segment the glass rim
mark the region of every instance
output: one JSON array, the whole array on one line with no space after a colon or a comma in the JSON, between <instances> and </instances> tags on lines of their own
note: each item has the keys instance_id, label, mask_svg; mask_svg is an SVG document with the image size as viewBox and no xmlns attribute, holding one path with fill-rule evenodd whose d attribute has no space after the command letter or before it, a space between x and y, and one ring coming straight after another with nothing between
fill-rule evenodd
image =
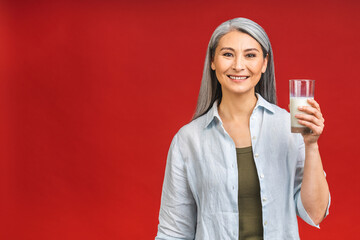
<instances>
[{"instance_id":1,"label":"glass rim","mask_svg":"<svg viewBox=\"0 0 360 240\"><path fill-rule=\"evenodd\" d=\"M288 81L292 82L290 81L306 81L313 82L316 80L312 79L291 79Z\"/></svg>"}]
</instances>

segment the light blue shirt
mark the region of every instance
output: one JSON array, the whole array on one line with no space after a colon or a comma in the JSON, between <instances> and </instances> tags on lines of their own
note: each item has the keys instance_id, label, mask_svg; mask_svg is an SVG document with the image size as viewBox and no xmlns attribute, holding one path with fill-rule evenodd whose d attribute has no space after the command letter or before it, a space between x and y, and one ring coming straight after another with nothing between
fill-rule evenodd
<instances>
[{"instance_id":1,"label":"light blue shirt","mask_svg":"<svg viewBox=\"0 0 360 240\"><path fill-rule=\"evenodd\" d=\"M239 240L238 185L238 174L236 148L232 139L225 130L218 112L218 105L216 101L211 109L204 115L191 122L180 129L173 139L168 154L162 193L158 230L156 240L194 239L205 240ZM305 148L302 135L290 133L290 116L287 111L269 103L257 93L258 100L250 118L250 128L252 147L260 185L264 240L286 240L299 239L297 215L310 225L317 227L307 213L302 203L300 195L305 155ZM327 216L330 203L330 196L326 214Z\"/></svg>"}]
</instances>

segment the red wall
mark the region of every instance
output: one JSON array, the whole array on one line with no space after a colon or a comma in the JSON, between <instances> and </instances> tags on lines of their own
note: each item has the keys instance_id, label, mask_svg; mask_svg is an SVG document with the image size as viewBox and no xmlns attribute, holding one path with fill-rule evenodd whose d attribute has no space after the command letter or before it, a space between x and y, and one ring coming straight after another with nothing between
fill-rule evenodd
<instances>
[{"instance_id":1,"label":"red wall","mask_svg":"<svg viewBox=\"0 0 360 240\"><path fill-rule=\"evenodd\" d=\"M288 78L316 78L316 99L320 102L326 121L325 131L320 140L321 153L332 196L330 215L321 225L321 231L300 223L301 239L354 239L357 233L355 226L358 220L360 191L357 171L360 166L358 154L359 118L359 56L360 2L355 0L303 1L190 1L93 1L1 1L0 7L0 239L53 239L152 239L156 235L162 185L167 151L173 136L179 128L190 120L195 107L207 44L213 30L223 21L239 16L251 18L265 28L272 42L274 52L279 106L288 108Z\"/></svg>"}]
</instances>

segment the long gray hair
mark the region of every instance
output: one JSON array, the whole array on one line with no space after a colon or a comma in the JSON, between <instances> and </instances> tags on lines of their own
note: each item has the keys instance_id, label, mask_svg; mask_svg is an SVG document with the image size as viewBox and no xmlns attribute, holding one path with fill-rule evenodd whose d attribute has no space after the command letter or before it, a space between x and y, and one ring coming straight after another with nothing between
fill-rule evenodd
<instances>
[{"instance_id":1,"label":"long gray hair","mask_svg":"<svg viewBox=\"0 0 360 240\"><path fill-rule=\"evenodd\" d=\"M273 53L269 39L266 33L262 27L256 23L246 18L234 18L236 19L228 20L217 27L211 37L207 50L203 73L200 90L198 98L197 105L193 120L203 115L212 107L213 103L217 100L221 101L222 95L221 86L216 77L215 71L211 69L211 63L214 57L216 48L221 37L233 30L237 30L246 33L255 39L261 45L264 57L265 58L268 54L268 60L266 72L262 74L259 82L255 87L255 92L259 93L266 100L271 103L276 104L276 91L274 71Z\"/></svg>"}]
</instances>

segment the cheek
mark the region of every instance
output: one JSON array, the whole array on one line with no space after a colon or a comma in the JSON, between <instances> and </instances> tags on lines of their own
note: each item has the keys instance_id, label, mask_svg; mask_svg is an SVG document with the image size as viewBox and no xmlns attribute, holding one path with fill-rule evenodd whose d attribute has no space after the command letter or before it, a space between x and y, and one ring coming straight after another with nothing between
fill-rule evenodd
<instances>
[{"instance_id":1,"label":"cheek","mask_svg":"<svg viewBox=\"0 0 360 240\"><path fill-rule=\"evenodd\" d=\"M251 73L256 74L259 70L258 71L259 67L258 64L254 63L252 63L248 65L248 68Z\"/></svg>"},{"instance_id":2,"label":"cheek","mask_svg":"<svg viewBox=\"0 0 360 240\"><path fill-rule=\"evenodd\" d=\"M263 62L253 62L248 65L248 69L254 74L261 74L263 69Z\"/></svg>"},{"instance_id":3,"label":"cheek","mask_svg":"<svg viewBox=\"0 0 360 240\"><path fill-rule=\"evenodd\" d=\"M215 67L217 73L219 74L223 73L228 70L229 66L230 66L232 65L228 63L230 62L224 61L215 61L214 67Z\"/></svg>"},{"instance_id":4,"label":"cheek","mask_svg":"<svg viewBox=\"0 0 360 240\"><path fill-rule=\"evenodd\" d=\"M224 80L223 81L224 77L223 72L217 71L216 69L215 74L216 76L218 81L219 81L220 84L222 84Z\"/></svg>"}]
</instances>

